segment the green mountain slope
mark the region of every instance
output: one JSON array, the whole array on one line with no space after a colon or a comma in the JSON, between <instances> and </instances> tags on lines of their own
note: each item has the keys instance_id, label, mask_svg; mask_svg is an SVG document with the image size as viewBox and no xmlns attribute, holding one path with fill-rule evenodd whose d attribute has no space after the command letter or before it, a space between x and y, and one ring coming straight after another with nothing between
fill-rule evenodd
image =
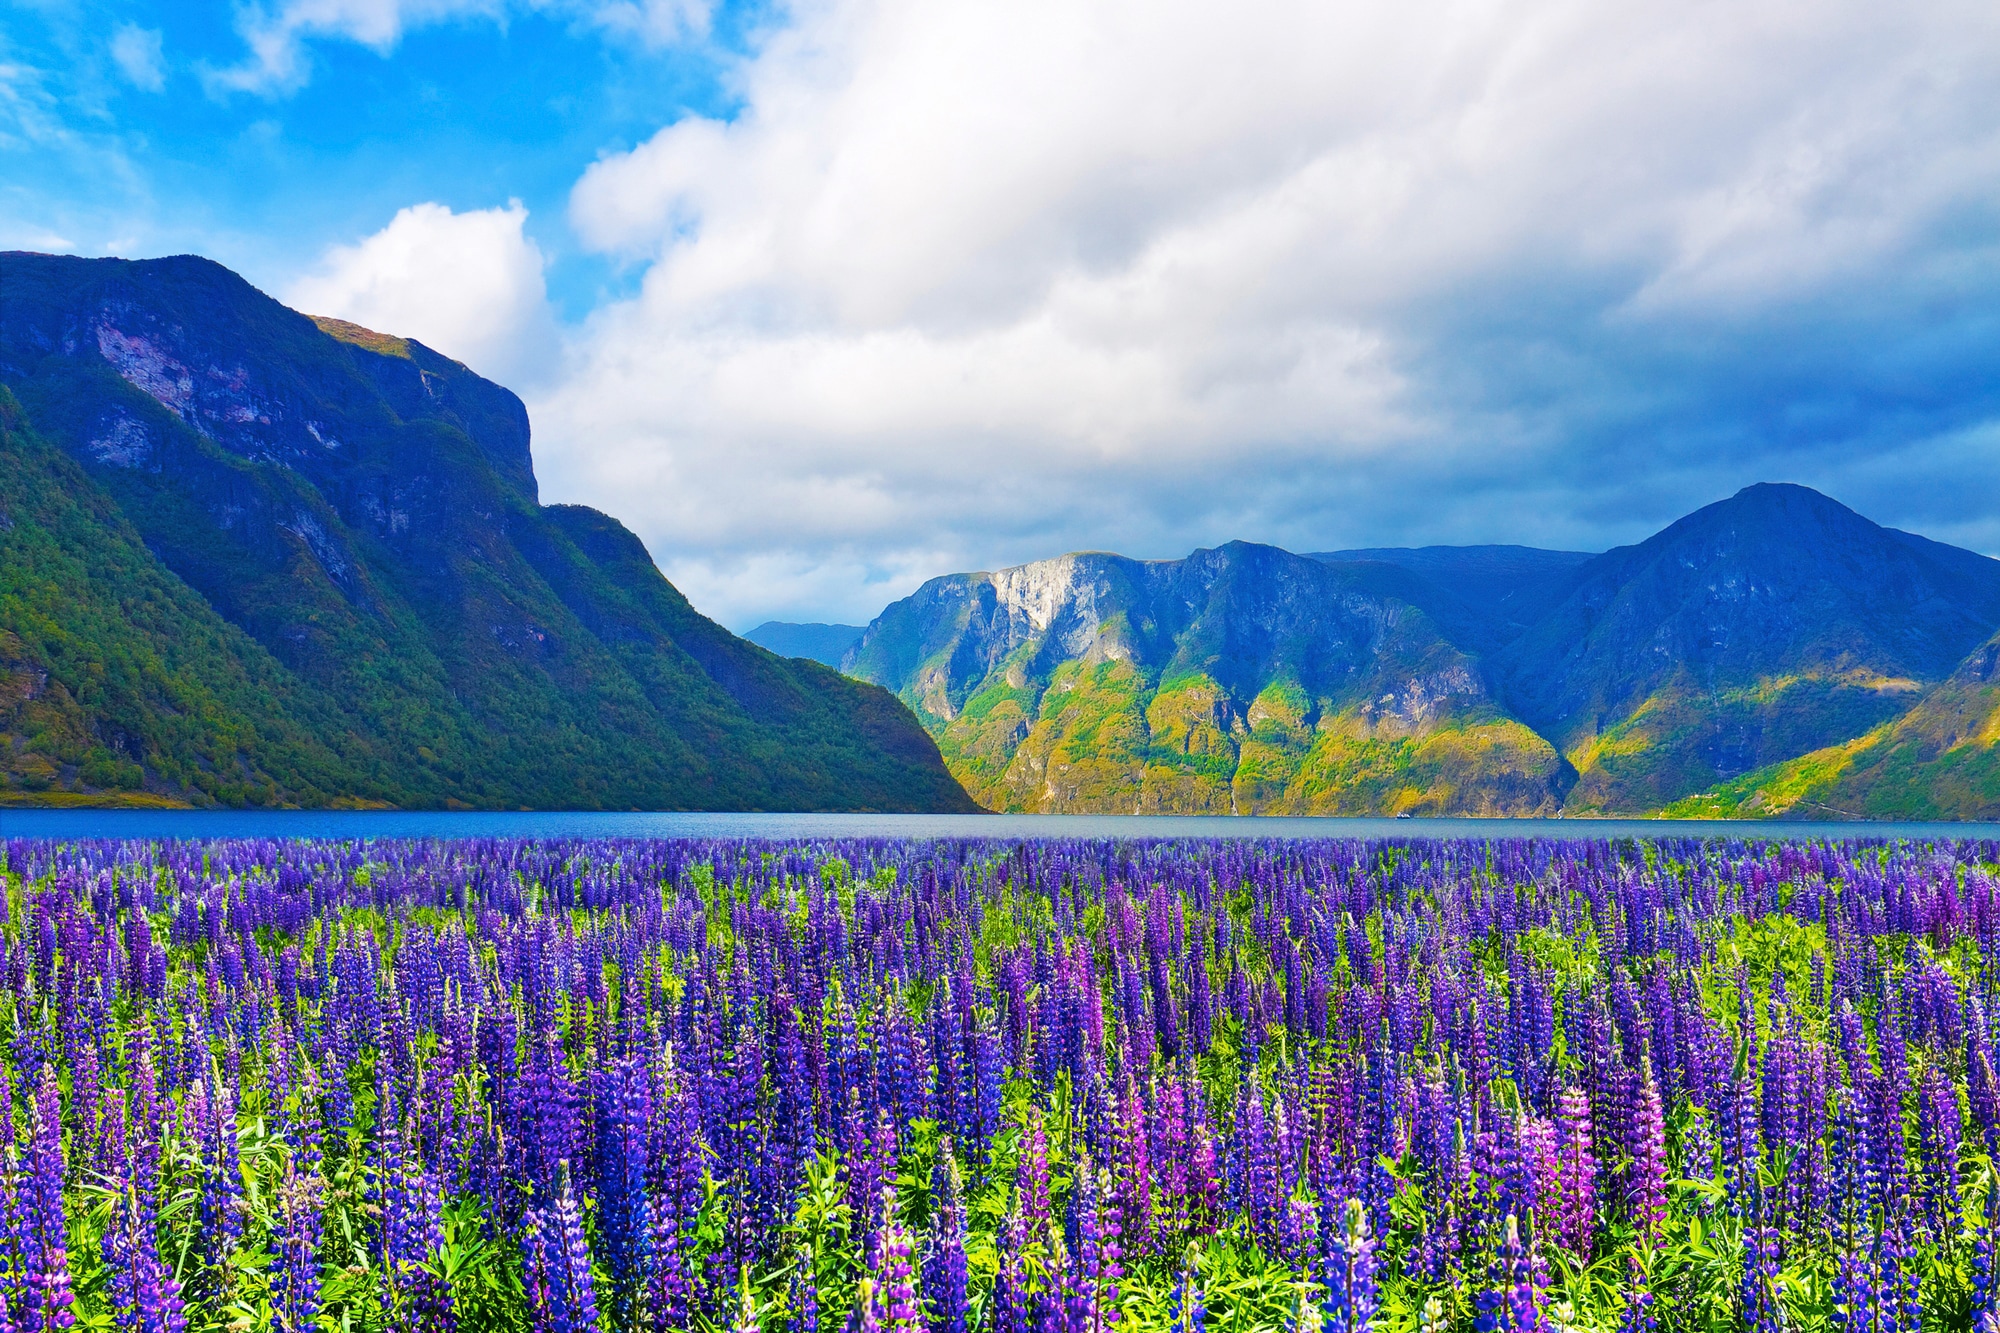
<instances>
[{"instance_id":1,"label":"green mountain slope","mask_svg":"<svg viewBox=\"0 0 2000 1333\"><path fill-rule=\"evenodd\" d=\"M538 503L525 412L514 395L416 343L292 313L217 266L191 257L135 263L0 254L0 372L33 423L88 479L100 513L129 525L155 568L236 631L204 671L230 679L225 657L259 683L218 716L263 731L262 717L294 719L327 757L318 769L259 750L249 762L262 779L228 788L191 780L185 763L130 756L146 786L168 796L318 803L344 795L399 804L558 808L971 809L923 730L884 692L746 644L694 612L625 529L599 513ZM54 787L105 788L73 761L39 775ZM112 725L79 697L84 732ZM91 574L107 598L124 596L118 579Z\"/></svg>"},{"instance_id":2,"label":"green mountain slope","mask_svg":"<svg viewBox=\"0 0 2000 1333\"><path fill-rule=\"evenodd\" d=\"M1493 703L1471 658L1451 643L1415 602L1412 576L1389 565L1332 566L1268 547L1236 543L1177 561L1142 562L1111 555L1078 554L1006 570L935 579L879 616L843 662L844 671L895 689L938 739L947 761L974 796L992 808L1049 813L1119 812L1347 814L1377 811L1492 814L1554 810L1559 761L1553 749Z\"/></svg>"},{"instance_id":3,"label":"green mountain slope","mask_svg":"<svg viewBox=\"0 0 2000 1333\"><path fill-rule=\"evenodd\" d=\"M0 794L15 800L90 789L122 804L161 799L164 792L232 803L273 802L281 790L308 804L325 804L341 796L379 802L396 789L386 759L349 731L324 701L160 564L113 503L73 462L33 434L12 394L0 387L0 687Z\"/></svg>"}]
</instances>

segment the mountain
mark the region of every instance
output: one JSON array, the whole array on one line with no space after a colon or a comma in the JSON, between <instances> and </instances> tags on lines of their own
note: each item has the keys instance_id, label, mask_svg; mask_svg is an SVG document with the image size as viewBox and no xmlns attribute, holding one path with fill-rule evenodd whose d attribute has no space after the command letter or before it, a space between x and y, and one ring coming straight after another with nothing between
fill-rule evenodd
<instances>
[{"instance_id":1,"label":"mountain","mask_svg":"<svg viewBox=\"0 0 2000 1333\"><path fill-rule=\"evenodd\" d=\"M866 627L834 624L767 621L746 632L743 638L782 656L808 659L832 667L838 667L844 655L862 636Z\"/></svg>"},{"instance_id":2,"label":"mountain","mask_svg":"<svg viewBox=\"0 0 2000 1333\"><path fill-rule=\"evenodd\" d=\"M1085 553L1000 571L938 578L884 612L843 660L843 670L897 691L936 737L951 769L980 801L1000 809L1631 814L1676 810L1771 812L1796 806L1799 791L1856 814L2000 812L1993 634L2000 625L2000 562L1876 524L1806 487L1760 484L1696 512L1641 543L1597 555L1509 547L1371 549L1300 555L1239 543L1164 563Z\"/></svg>"},{"instance_id":3,"label":"mountain","mask_svg":"<svg viewBox=\"0 0 2000 1333\"><path fill-rule=\"evenodd\" d=\"M1557 745L1578 774L1565 806L1572 812L1649 811L1739 775L1852 738L1902 714L2000 625L2000 562L1875 524L1815 491L1792 485L1757 485L1685 517L1645 542L1598 555L1564 575L1551 607L1489 662L1495 689L1516 714Z\"/></svg>"},{"instance_id":4,"label":"mountain","mask_svg":"<svg viewBox=\"0 0 2000 1333\"><path fill-rule=\"evenodd\" d=\"M139 262L0 254L0 385L5 385L6 521L0 525L0 670L6 677L7 794L209 802L567 808L973 809L928 737L888 693L741 641L695 612L618 522L581 506L539 504L526 413L516 396L418 343L288 311L218 265L191 256Z\"/></svg>"},{"instance_id":5,"label":"mountain","mask_svg":"<svg viewBox=\"0 0 2000 1333\"><path fill-rule=\"evenodd\" d=\"M843 671L895 690L938 739L947 762L977 800L995 808L1044 812L1489 813L1554 810L1560 761L1552 748L1494 704L1475 661L1447 638L1417 603L1421 581L1389 563L1331 564L1240 541L1176 561L1142 561L1088 552L999 571L935 578L878 617L843 661Z\"/></svg>"}]
</instances>

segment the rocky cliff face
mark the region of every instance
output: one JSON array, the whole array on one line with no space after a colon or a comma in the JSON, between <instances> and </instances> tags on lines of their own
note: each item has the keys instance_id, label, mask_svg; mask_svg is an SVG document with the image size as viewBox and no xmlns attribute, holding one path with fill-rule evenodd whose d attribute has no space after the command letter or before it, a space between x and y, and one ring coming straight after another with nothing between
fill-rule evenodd
<instances>
[{"instance_id":1,"label":"rocky cliff face","mask_svg":"<svg viewBox=\"0 0 2000 1333\"><path fill-rule=\"evenodd\" d=\"M259 647L329 715L354 774L374 773L359 795L391 802L590 807L970 809L924 732L888 696L811 664L784 660L733 637L693 611L617 522L587 510L538 504L526 412L513 394L415 342L304 316L276 304L219 266L190 257L136 263L11 254L0 257L0 379L24 405L24 425L62 449L162 566ZM343 794L267 772L272 799L327 799ZM146 785L199 800L206 791L141 760Z\"/></svg>"},{"instance_id":2,"label":"rocky cliff face","mask_svg":"<svg viewBox=\"0 0 2000 1333\"><path fill-rule=\"evenodd\" d=\"M1119 811L1350 813L1376 809L1479 813L1554 807L1554 751L1495 707L1474 660L1452 645L1410 599L1406 578L1394 568L1343 569L1260 545L1234 543L1177 561L1142 562L1104 554L1077 554L1000 571L935 579L878 618L842 664L850 674L895 687L938 737L949 763L977 798L995 807L1050 812Z\"/></svg>"}]
</instances>

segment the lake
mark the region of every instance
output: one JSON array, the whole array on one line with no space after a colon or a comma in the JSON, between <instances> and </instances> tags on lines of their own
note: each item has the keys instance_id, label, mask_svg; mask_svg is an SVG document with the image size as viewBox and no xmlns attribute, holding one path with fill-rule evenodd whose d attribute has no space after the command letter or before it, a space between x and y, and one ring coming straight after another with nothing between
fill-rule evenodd
<instances>
[{"instance_id":1,"label":"lake","mask_svg":"<svg viewBox=\"0 0 2000 1333\"><path fill-rule=\"evenodd\" d=\"M1630 837L2000 839L2000 823L1781 823L1615 819L1319 818L1082 815L1078 816L632 812L491 812L161 811L34 810L0 809L0 838L331 838L638 838L719 837L794 840L841 837L1057 839L1243 838L1533 838L1594 839Z\"/></svg>"}]
</instances>

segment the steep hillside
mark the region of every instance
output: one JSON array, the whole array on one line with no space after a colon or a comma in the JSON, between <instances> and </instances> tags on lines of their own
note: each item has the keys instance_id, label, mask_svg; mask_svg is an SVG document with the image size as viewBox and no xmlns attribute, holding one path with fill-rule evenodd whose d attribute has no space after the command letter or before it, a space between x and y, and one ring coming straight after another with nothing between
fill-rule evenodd
<instances>
[{"instance_id":1,"label":"steep hillside","mask_svg":"<svg viewBox=\"0 0 2000 1333\"><path fill-rule=\"evenodd\" d=\"M178 795L231 803L269 803L283 790L310 804L381 801L397 789L389 762L354 735L327 703L156 561L107 495L67 457L35 436L11 393L0 387L0 799L37 800L85 789L114 804L174 803Z\"/></svg>"},{"instance_id":2,"label":"steep hillside","mask_svg":"<svg viewBox=\"0 0 2000 1333\"><path fill-rule=\"evenodd\" d=\"M1491 660L1496 689L1517 714L1558 745L1579 776L1565 803L1570 813L1646 811L1743 774L1856 737L1904 713L2000 624L2000 562L1882 527L1804 487L1760 484L1690 515L1643 543L1597 556L1564 576L1551 609Z\"/></svg>"},{"instance_id":3,"label":"steep hillside","mask_svg":"<svg viewBox=\"0 0 2000 1333\"><path fill-rule=\"evenodd\" d=\"M61 448L91 487L68 486L98 523L126 526L152 561L147 587L166 579L240 634L217 639L203 679L246 682L214 723L264 732L256 717L292 718L323 755L316 769L266 749L242 753L249 775L233 786L196 780L168 751L127 743L141 785L166 796L317 803L345 795L410 804L561 808L970 809L927 736L888 695L813 664L785 660L733 637L693 611L621 525L594 511L538 504L526 413L515 396L417 343L292 313L214 264L191 257L138 262L0 254L0 373L43 438ZM102 705L63 682L78 709L74 726L118 755ZM90 790L109 769L48 760L48 784ZM86 519L67 515L71 537L43 529L48 542L87 552ZM84 582L114 601L123 586L92 569ZM27 646L33 625L9 618L0 628Z\"/></svg>"},{"instance_id":4,"label":"steep hillside","mask_svg":"<svg viewBox=\"0 0 2000 1333\"><path fill-rule=\"evenodd\" d=\"M1554 809L1558 760L1552 749L1493 704L1473 660L1449 641L1412 599L1421 589L1411 574L1386 564L1330 565L1263 546L1235 543L1176 561L1142 562L1104 554L1076 554L1003 571L936 578L880 615L843 661L843 671L894 689L936 735L948 763L977 799L994 808L1050 812L1121 811L1283 813L1510 813Z\"/></svg>"}]
</instances>

